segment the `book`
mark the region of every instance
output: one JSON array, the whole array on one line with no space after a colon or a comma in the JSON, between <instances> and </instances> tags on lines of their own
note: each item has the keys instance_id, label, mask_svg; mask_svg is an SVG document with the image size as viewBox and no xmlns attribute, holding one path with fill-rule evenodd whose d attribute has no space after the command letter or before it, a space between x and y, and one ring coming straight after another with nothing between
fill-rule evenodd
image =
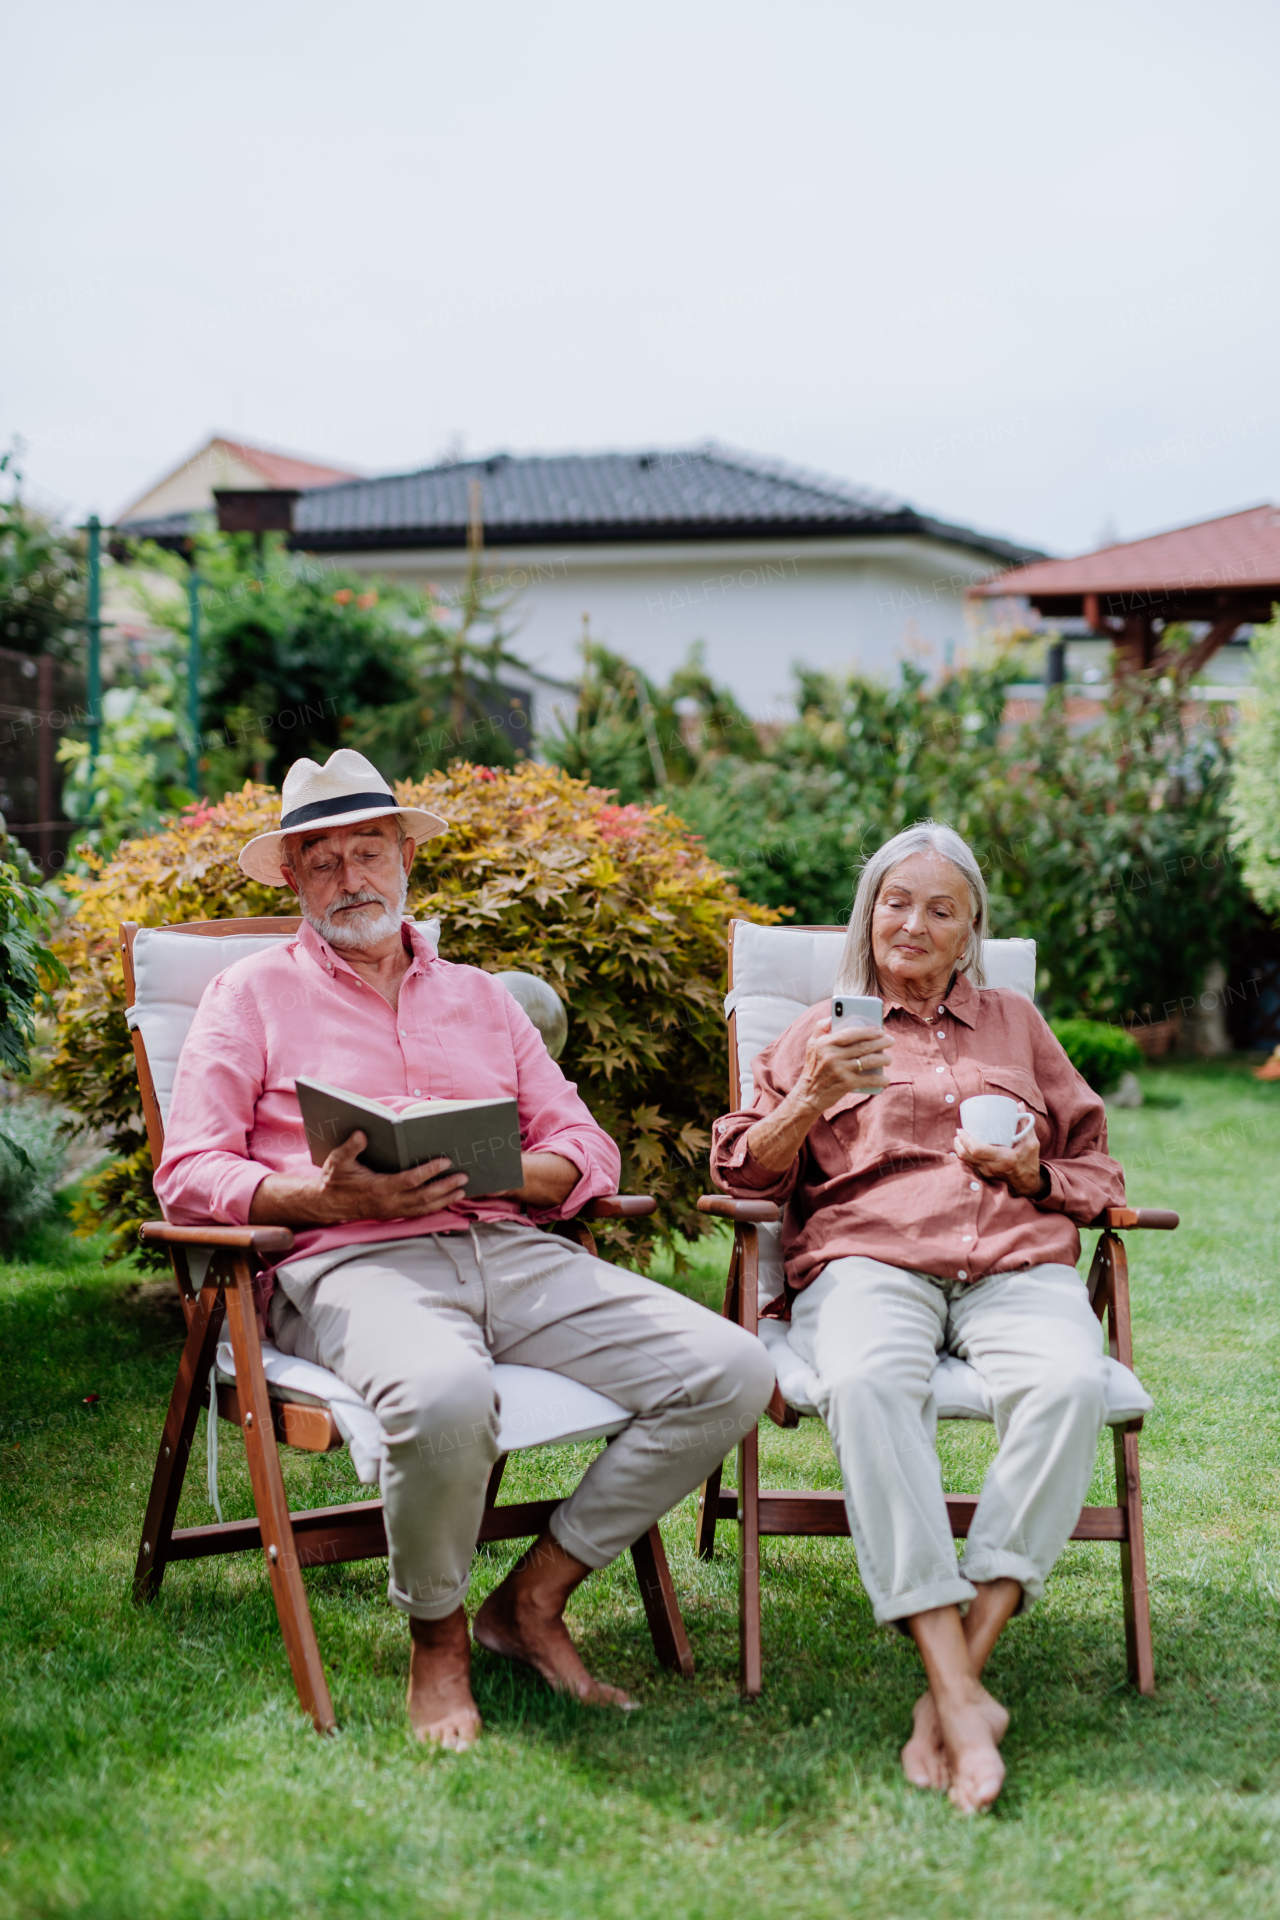
<instances>
[{"instance_id":1,"label":"book","mask_svg":"<svg viewBox=\"0 0 1280 1920\"><path fill-rule=\"evenodd\" d=\"M423 1100L398 1112L374 1100L300 1076L294 1082L313 1164L322 1165L334 1148L361 1129L369 1142L359 1156L359 1163L380 1174L400 1172L437 1158L447 1157L452 1170L468 1173L467 1199L515 1189L523 1184L519 1119L514 1096L474 1100Z\"/></svg>"}]
</instances>

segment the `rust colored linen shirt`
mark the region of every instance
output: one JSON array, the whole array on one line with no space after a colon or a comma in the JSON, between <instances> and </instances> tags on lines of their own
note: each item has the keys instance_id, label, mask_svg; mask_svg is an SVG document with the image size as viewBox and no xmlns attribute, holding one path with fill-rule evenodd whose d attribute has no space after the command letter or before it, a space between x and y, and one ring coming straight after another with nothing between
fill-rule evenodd
<instances>
[{"instance_id":1,"label":"rust colored linen shirt","mask_svg":"<svg viewBox=\"0 0 1280 1920\"><path fill-rule=\"evenodd\" d=\"M1123 1170L1107 1153L1105 1105L1078 1074L1039 1012L1025 996L1010 989L979 989L962 974L955 979L933 1026L886 998L885 1029L892 1046L884 1093L850 1093L818 1118L789 1169L776 1175L757 1165L746 1146L749 1129L778 1106L799 1078L809 1034L830 1009L827 1001L805 1011L753 1064L752 1108L722 1117L713 1128L711 1163L714 1184L728 1194L784 1202L783 1253L790 1292L809 1284L831 1260L856 1254L945 1279L967 1281L1044 1262L1077 1263L1080 1253L1078 1226L1090 1223L1104 1207L1124 1203ZM1005 1094L1033 1113L1049 1192L1039 1202L1013 1195L1003 1182L982 1178L952 1152L961 1100L985 1093Z\"/></svg>"},{"instance_id":2,"label":"rust colored linen shirt","mask_svg":"<svg viewBox=\"0 0 1280 1920\"><path fill-rule=\"evenodd\" d=\"M536 1222L570 1217L591 1198L617 1190L619 1152L566 1079L523 1009L490 974L439 959L415 925L403 923L414 959L402 978L396 1010L306 923L292 941L229 965L206 989L180 1055L162 1157L153 1186L171 1224L246 1224L256 1187L271 1173L308 1174L313 1167L293 1083L299 1073L345 1087L399 1110L420 1098L516 1097L523 1151L559 1153L579 1170L580 1179L560 1207L527 1209ZM465 1229L472 1221L519 1217L527 1211L516 1199L493 1197L455 1200L437 1214L402 1220L359 1221L297 1230L292 1259L351 1244Z\"/></svg>"}]
</instances>

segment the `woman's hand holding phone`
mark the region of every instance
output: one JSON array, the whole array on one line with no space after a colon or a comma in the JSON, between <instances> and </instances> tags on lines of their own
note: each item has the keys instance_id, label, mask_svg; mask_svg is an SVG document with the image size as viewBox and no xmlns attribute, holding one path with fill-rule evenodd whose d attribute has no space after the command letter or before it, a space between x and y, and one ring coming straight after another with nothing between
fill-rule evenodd
<instances>
[{"instance_id":1,"label":"woman's hand holding phone","mask_svg":"<svg viewBox=\"0 0 1280 1920\"><path fill-rule=\"evenodd\" d=\"M851 1093L882 1093L890 1049L882 1030L883 1003L836 994L831 1014L818 1022L810 1034L800 1075L778 1108L753 1126L746 1137L751 1156L768 1172L785 1172L817 1119ZM855 1018L853 1009L865 1009L861 1018Z\"/></svg>"},{"instance_id":2,"label":"woman's hand holding phone","mask_svg":"<svg viewBox=\"0 0 1280 1920\"><path fill-rule=\"evenodd\" d=\"M881 1004L839 995L833 998L832 1016L817 1023L807 1043L804 1065L796 1091L814 1118L851 1093L878 1093L884 1090L884 1073L889 1063L888 1045L881 1030L882 1012Z\"/></svg>"}]
</instances>

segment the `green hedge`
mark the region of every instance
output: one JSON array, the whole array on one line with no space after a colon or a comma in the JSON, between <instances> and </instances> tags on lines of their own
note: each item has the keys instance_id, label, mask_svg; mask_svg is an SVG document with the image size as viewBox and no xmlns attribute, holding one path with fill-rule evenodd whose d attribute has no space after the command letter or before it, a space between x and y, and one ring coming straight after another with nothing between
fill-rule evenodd
<instances>
[{"instance_id":1,"label":"green hedge","mask_svg":"<svg viewBox=\"0 0 1280 1920\"><path fill-rule=\"evenodd\" d=\"M1122 1075L1140 1065L1143 1057L1141 1051L1131 1036L1120 1028L1085 1018L1069 1018L1051 1021L1052 1029L1077 1070L1096 1093L1105 1094L1117 1087Z\"/></svg>"}]
</instances>

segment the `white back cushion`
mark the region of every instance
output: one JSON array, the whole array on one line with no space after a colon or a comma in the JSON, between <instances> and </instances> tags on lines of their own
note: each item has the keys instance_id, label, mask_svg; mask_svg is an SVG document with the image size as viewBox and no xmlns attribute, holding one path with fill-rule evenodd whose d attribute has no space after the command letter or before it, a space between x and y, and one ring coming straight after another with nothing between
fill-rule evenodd
<instances>
[{"instance_id":1,"label":"white back cushion","mask_svg":"<svg viewBox=\"0 0 1280 1920\"><path fill-rule=\"evenodd\" d=\"M831 931L759 925L741 921L733 923L733 988L725 1003L726 1016L735 1012L740 1108L748 1106L752 1096L751 1062L782 1033L801 1012L832 994L845 938L844 930ZM1033 999L1036 979L1036 943L1032 940L994 939L983 942L983 960L989 986L1014 989Z\"/></svg>"},{"instance_id":2,"label":"white back cushion","mask_svg":"<svg viewBox=\"0 0 1280 1920\"><path fill-rule=\"evenodd\" d=\"M163 1121L167 1124L179 1055L204 992L216 976L241 958L275 947L295 936L289 933L201 935L166 929L140 928L134 940L133 959L136 988L135 1004L125 1011L129 1027L141 1031ZM420 923L420 930L438 951L439 921Z\"/></svg>"}]
</instances>

